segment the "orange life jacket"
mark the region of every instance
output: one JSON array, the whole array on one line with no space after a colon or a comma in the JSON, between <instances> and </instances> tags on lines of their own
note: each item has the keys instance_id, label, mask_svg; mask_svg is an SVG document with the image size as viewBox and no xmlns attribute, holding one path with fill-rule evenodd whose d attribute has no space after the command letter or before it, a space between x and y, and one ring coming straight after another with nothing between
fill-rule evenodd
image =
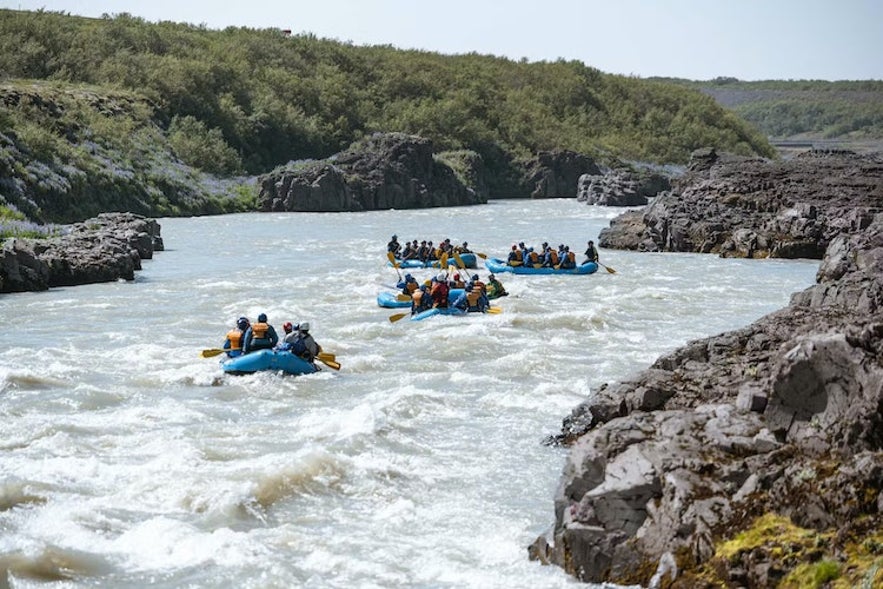
<instances>
[{"instance_id":1,"label":"orange life jacket","mask_svg":"<svg viewBox=\"0 0 883 589\"><path fill-rule=\"evenodd\" d=\"M522 252L521 250L516 250L514 251L515 255L515 261L523 261Z\"/></svg>"},{"instance_id":2,"label":"orange life jacket","mask_svg":"<svg viewBox=\"0 0 883 589\"><path fill-rule=\"evenodd\" d=\"M558 255L556 251L552 250L550 253L550 257L551 265L556 266L559 264Z\"/></svg>"},{"instance_id":3,"label":"orange life jacket","mask_svg":"<svg viewBox=\"0 0 883 589\"><path fill-rule=\"evenodd\" d=\"M259 322L255 323L251 326L252 332L252 339L265 339L269 330L269 325L266 323Z\"/></svg>"},{"instance_id":4,"label":"orange life jacket","mask_svg":"<svg viewBox=\"0 0 883 589\"><path fill-rule=\"evenodd\" d=\"M530 252L529 255L529 260L530 264L538 264L539 262L539 258L537 253L535 252Z\"/></svg>"},{"instance_id":5,"label":"orange life jacket","mask_svg":"<svg viewBox=\"0 0 883 589\"><path fill-rule=\"evenodd\" d=\"M238 329L233 329L228 332L226 336L230 343L230 351L236 351L241 350L242 346L242 340L243 332Z\"/></svg>"},{"instance_id":6,"label":"orange life jacket","mask_svg":"<svg viewBox=\"0 0 883 589\"><path fill-rule=\"evenodd\" d=\"M575 264L576 258L575 253L573 252L569 252L568 251L567 256L568 261Z\"/></svg>"}]
</instances>

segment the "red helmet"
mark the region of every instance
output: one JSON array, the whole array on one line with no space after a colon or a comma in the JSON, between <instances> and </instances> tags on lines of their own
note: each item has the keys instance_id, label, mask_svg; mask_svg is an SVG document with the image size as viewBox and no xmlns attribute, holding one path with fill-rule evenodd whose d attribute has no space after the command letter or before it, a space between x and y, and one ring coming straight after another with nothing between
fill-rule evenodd
<instances>
[{"instance_id":1,"label":"red helmet","mask_svg":"<svg viewBox=\"0 0 883 589\"><path fill-rule=\"evenodd\" d=\"M288 321L283 324L283 328L286 333L292 332L293 328L293 327L291 322Z\"/></svg>"}]
</instances>

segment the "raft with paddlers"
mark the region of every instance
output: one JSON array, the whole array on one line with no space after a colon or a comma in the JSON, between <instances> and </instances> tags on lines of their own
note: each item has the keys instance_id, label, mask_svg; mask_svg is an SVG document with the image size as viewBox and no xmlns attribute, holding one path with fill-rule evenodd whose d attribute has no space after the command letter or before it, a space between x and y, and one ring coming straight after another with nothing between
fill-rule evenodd
<instances>
[{"instance_id":1,"label":"raft with paddlers","mask_svg":"<svg viewBox=\"0 0 883 589\"><path fill-rule=\"evenodd\" d=\"M490 271L494 273L500 273L507 272L517 274L529 275L534 274L540 275L545 274L574 274L579 275L592 274L597 272L599 265L594 262L586 262L574 268L564 268L549 266L542 266L536 263L532 266L518 265L514 266L510 265L505 261L498 258L490 258L485 261L485 267Z\"/></svg>"},{"instance_id":2,"label":"raft with paddlers","mask_svg":"<svg viewBox=\"0 0 883 589\"><path fill-rule=\"evenodd\" d=\"M431 267L436 268L440 267L440 261L436 260L422 261L418 259L409 259L403 260L394 258L388 262L388 265L400 268L427 268ZM467 268L477 268L477 256L473 253L461 253L460 256Z\"/></svg>"},{"instance_id":3,"label":"raft with paddlers","mask_svg":"<svg viewBox=\"0 0 883 589\"><path fill-rule=\"evenodd\" d=\"M261 371L280 371L291 375L307 374L319 371L321 369L289 351L272 349L264 349L225 359L220 363L224 372L231 374L248 374ZM341 366L336 360L335 353L321 352L316 356L315 360L335 370L340 370ZM200 356L206 358L217 356L223 354L228 351L221 348L209 348L201 351Z\"/></svg>"},{"instance_id":4,"label":"raft with paddlers","mask_svg":"<svg viewBox=\"0 0 883 589\"><path fill-rule=\"evenodd\" d=\"M263 349L228 359L221 362L221 367L225 373L237 375L248 374L264 371L282 372L293 375L310 374L320 370L317 366L288 351L279 351L272 349Z\"/></svg>"},{"instance_id":5,"label":"raft with paddlers","mask_svg":"<svg viewBox=\"0 0 883 589\"><path fill-rule=\"evenodd\" d=\"M409 308L412 304L412 298L399 292L382 291L377 296L377 305L384 308ZM499 294L492 292L489 288L488 295L488 299L492 300L505 296L509 293ZM449 291L449 299L452 298Z\"/></svg>"}]
</instances>

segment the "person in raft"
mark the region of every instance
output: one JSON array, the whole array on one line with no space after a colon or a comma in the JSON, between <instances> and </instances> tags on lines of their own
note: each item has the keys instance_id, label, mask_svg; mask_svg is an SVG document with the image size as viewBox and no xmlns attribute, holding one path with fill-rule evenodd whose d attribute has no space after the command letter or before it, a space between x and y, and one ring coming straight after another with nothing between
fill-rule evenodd
<instances>
[{"instance_id":1,"label":"person in raft","mask_svg":"<svg viewBox=\"0 0 883 589\"><path fill-rule=\"evenodd\" d=\"M262 349L271 349L275 347L279 340L278 336L273 326L269 324L266 314L262 313L258 316L257 322L251 325L244 334L243 352L245 354Z\"/></svg>"},{"instance_id":2,"label":"person in raft","mask_svg":"<svg viewBox=\"0 0 883 589\"><path fill-rule=\"evenodd\" d=\"M239 317L234 328L227 332L225 341L222 347L225 350L228 357L236 357L242 355L242 346L244 339L244 334L250 325L249 320L245 317Z\"/></svg>"}]
</instances>

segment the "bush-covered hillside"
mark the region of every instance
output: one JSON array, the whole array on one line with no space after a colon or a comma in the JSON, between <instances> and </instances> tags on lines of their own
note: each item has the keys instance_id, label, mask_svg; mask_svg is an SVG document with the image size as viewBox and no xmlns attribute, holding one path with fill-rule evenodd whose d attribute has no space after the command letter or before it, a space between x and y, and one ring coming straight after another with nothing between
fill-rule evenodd
<instances>
[{"instance_id":1,"label":"bush-covered hillside","mask_svg":"<svg viewBox=\"0 0 883 589\"><path fill-rule=\"evenodd\" d=\"M708 81L665 80L699 90L711 96L721 104L752 124L769 137L776 140L795 139L815 139L853 141L874 140L883 141L883 81L821 81L817 80L745 82L732 78L718 78Z\"/></svg>"},{"instance_id":2,"label":"bush-covered hillside","mask_svg":"<svg viewBox=\"0 0 883 589\"><path fill-rule=\"evenodd\" d=\"M606 74L575 61L529 63L476 54L451 56L379 46L357 46L309 36L287 36L277 29L229 28L221 31L167 22L155 24L125 15L91 20L57 13L0 10L0 71L4 76L107 86L138 92L156 105L156 115L168 130L172 145L184 161L221 173L262 172L293 159L329 156L374 131L399 131L428 137L442 150L469 148L489 157L497 150L524 157L540 150L562 148L593 155L606 154L659 162L681 162L698 146L715 145L743 153L771 153L769 146L758 133L700 93L677 86Z\"/></svg>"},{"instance_id":3,"label":"bush-covered hillside","mask_svg":"<svg viewBox=\"0 0 883 589\"><path fill-rule=\"evenodd\" d=\"M64 223L78 221L109 211L129 211L141 214L169 216L229 212L249 208L250 198L232 198L243 190L237 183L214 180L173 157L169 138L154 122L152 105L131 92L98 90L41 82L37 83L0 83L0 235L38 236L40 232L30 221Z\"/></svg>"}]
</instances>

